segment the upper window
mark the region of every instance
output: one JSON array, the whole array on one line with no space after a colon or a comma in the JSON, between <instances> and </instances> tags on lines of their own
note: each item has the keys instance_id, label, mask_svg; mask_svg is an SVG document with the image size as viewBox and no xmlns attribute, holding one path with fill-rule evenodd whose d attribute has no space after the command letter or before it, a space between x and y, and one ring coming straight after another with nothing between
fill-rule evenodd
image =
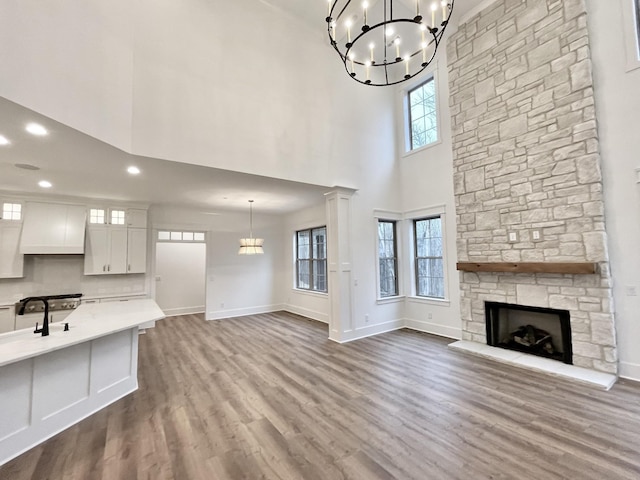
<instances>
[{"instance_id":1,"label":"upper window","mask_svg":"<svg viewBox=\"0 0 640 480\"><path fill-rule=\"evenodd\" d=\"M317 228L303 230L296 232L296 269L297 273L296 288L323 292L327 292L327 259L326 236L326 227L319 227Z\"/></svg>"},{"instance_id":2,"label":"upper window","mask_svg":"<svg viewBox=\"0 0 640 480\"><path fill-rule=\"evenodd\" d=\"M409 140L408 150L414 150L438 141L435 82L433 77L408 92L407 97L408 109L407 107Z\"/></svg>"},{"instance_id":3,"label":"upper window","mask_svg":"<svg viewBox=\"0 0 640 480\"><path fill-rule=\"evenodd\" d=\"M201 243L205 242L205 232L193 232L171 231L158 231L158 241L173 242Z\"/></svg>"},{"instance_id":4,"label":"upper window","mask_svg":"<svg viewBox=\"0 0 640 480\"><path fill-rule=\"evenodd\" d=\"M111 210L111 222L109 222L113 225L124 225L125 223L125 211L123 210Z\"/></svg>"},{"instance_id":5,"label":"upper window","mask_svg":"<svg viewBox=\"0 0 640 480\"><path fill-rule=\"evenodd\" d=\"M378 245L379 267L379 287L380 297L398 296L398 291L397 253L396 230L396 221L378 220Z\"/></svg>"},{"instance_id":6,"label":"upper window","mask_svg":"<svg viewBox=\"0 0 640 480\"><path fill-rule=\"evenodd\" d=\"M2 217L0 218L6 220L21 220L21 209L22 205L18 203L3 203Z\"/></svg>"},{"instance_id":7,"label":"upper window","mask_svg":"<svg viewBox=\"0 0 640 480\"><path fill-rule=\"evenodd\" d=\"M416 289L416 295L425 297L444 298L444 279L442 225L441 217L436 217L414 220L415 275Z\"/></svg>"},{"instance_id":8,"label":"upper window","mask_svg":"<svg viewBox=\"0 0 640 480\"><path fill-rule=\"evenodd\" d=\"M105 210L103 209L95 209L91 208L89 214L89 220L90 224L104 224L105 222Z\"/></svg>"}]
</instances>

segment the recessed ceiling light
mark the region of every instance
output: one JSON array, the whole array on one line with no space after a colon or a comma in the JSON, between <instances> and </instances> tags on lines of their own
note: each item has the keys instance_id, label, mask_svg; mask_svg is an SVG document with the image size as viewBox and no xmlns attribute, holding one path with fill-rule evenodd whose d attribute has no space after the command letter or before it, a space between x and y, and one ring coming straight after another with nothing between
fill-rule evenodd
<instances>
[{"instance_id":1,"label":"recessed ceiling light","mask_svg":"<svg viewBox=\"0 0 640 480\"><path fill-rule=\"evenodd\" d=\"M35 123L29 123L26 127L27 132L37 136L44 136L48 134L48 132L45 127L39 124Z\"/></svg>"},{"instance_id":2,"label":"recessed ceiling light","mask_svg":"<svg viewBox=\"0 0 640 480\"><path fill-rule=\"evenodd\" d=\"M2 135L0 135L0 145L6 145L10 144L10 142L7 138Z\"/></svg>"},{"instance_id":3,"label":"recessed ceiling light","mask_svg":"<svg viewBox=\"0 0 640 480\"><path fill-rule=\"evenodd\" d=\"M140 173L140 169L138 167L134 166L130 166L127 168L127 172L132 175L137 175Z\"/></svg>"},{"instance_id":4,"label":"recessed ceiling light","mask_svg":"<svg viewBox=\"0 0 640 480\"><path fill-rule=\"evenodd\" d=\"M49 181L43 180L38 183L38 185L42 188L51 188L52 186L52 185Z\"/></svg>"},{"instance_id":5,"label":"recessed ceiling light","mask_svg":"<svg viewBox=\"0 0 640 480\"><path fill-rule=\"evenodd\" d=\"M40 170L40 167L34 165L21 163L18 163L14 166L21 169L35 171Z\"/></svg>"}]
</instances>

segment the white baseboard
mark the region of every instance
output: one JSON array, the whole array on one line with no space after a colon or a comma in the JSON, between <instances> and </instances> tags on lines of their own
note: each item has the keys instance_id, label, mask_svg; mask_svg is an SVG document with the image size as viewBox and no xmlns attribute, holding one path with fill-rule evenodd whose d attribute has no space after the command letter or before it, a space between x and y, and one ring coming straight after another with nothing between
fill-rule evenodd
<instances>
[{"instance_id":1,"label":"white baseboard","mask_svg":"<svg viewBox=\"0 0 640 480\"><path fill-rule=\"evenodd\" d=\"M346 343L360 339L396 330L404 328L404 321L401 319L391 321L359 328L346 332L339 338L333 338L330 333L329 339L339 343Z\"/></svg>"},{"instance_id":2,"label":"white baseboard","mask_svg":"<svg viewBox=\"0 0 640 480\"><path fill-rule=\"evenodd\" d=\"M298 306L294 305L285 305L283 308L285 311L306 317L320 322L328 324L329 322L328 314Z\"/></svg>"},{"instance_id":3,"label":"white baseboard","mask_svg":"<svg viewBox=\"0 0 640 480\"><path fill-rule=\"evenodd\" d=\"M219 320L229 318L268 313L285 310L285 306L282 304L276 304L272 305L268 305L244 308L236 309L230 309L206 312L206 320Z\"/></svg>"},{"instance_id":4,"label":"white baseboard","mask_svg":"<svg viewBox=\"0 0 640 480\"><path fill-rule=\"evenodd\" d=\"M622 362L622 360L619 364L619 377L636 381L640 381L640 364L636 364L627 362Z\"/></svg>"},{"instance_id":5,"label":"white baseboard","mask_svg":"<svg viewBox=\"0 0 640 480\"><path fill-rule=\"evenodd\" d=\"M164 314L168 317L175 316L191 314L204 313L205 311L205 307L203 304L202 306L184 307L165 309L163 309Z\"/></svg>"},{"instance_id":6,"label":"white baseboard","mask_svg":"<svg viewBox=\"0 0 640 480\"><path fill-rule=\"evenodd\" d=\"M412 319L404 319L404 326L407 328L444 337L459 340L461 337L461 328L457 327L453 327Z\"/></svg>"}]
</instances>

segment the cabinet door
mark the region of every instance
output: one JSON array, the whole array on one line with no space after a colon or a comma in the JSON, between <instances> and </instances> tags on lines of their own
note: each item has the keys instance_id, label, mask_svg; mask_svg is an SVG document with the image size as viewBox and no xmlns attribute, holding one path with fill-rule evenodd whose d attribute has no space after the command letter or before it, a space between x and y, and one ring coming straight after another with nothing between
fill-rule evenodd
<instances>
[{"instance_id":1,"label":"cabinet door","mask_svg":"<svg viewBox=\"0 0 640 480\"><path fill-rule=\"evenodd\" d=\"M127 273L127 246L128 242L127 237L127 228L111 227L109 228L110 236L110 259L108 263L107 273L114 274L122 274Z\"/></svg>"},{"instance_id":2,"label":"cabinet door","mask_svg":"<svg viewBox=\"0 0 640 480\"><path fill-rule=\"evenodd\" d=\"M109 230L105 227L89 227L86 231L85 256L84 269L85 275L89 275L106 274L109 260Z\"/></svg>"},{"instance_id":3,"label":"cabinet door","mask_svg":"<svg viewBox=\"0 0 640 480\"><path fill-rule=\"evenodd\" d=\"M139 209L126 209L126 219L128 227L139 228L147 228L147 210Z\"/></svg>"},{"instance_id":4,"label":"cabinet door","mask_svg":"<svg viewBox=\"0 0 640 480\"><path fill-rule=\"evenodd\" d=\"M130 228L128 231L128 273L146 273L147 229Z\"/></svg>"},{"instance_id":5,"label":"cabinet door","mask_svg":"<svg viewBox=\"0 0 640 480\"><path fill-rule=\"evenodd\" d=\"M8 306L6 307L0 307L0 333L10 332L14 330L14 320L13 307Z\"/></svg>"},{"instance_id":6,"label":"cabinet door","mask_svg":"<svg viewBox=\"0 0 640 480\"><path fill-rule=\"evenodd\" d=\"M0 226L0 278L16 278L23 277L24 259L24 255L19 253L20 236L22 224L19 223L14 225L4 225Z\"/></svg>"}]
</instances>

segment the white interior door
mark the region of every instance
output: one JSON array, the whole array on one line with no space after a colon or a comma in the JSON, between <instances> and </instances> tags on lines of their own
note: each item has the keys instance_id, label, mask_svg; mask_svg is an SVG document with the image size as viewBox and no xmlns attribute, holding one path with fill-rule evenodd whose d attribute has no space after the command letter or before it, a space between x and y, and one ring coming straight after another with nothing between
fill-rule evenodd
<instances>
[{"instance_id":1,"label":"white interior door","mask_svg":"<svg viewBox=\"0 0 640 480\"><path fill-rule=\"evenodd\" d=\"M156 242L156 301L162 310L168 315L174 315L205 312L206 243L186 243Z\"/></svg>"}]
</instances>

